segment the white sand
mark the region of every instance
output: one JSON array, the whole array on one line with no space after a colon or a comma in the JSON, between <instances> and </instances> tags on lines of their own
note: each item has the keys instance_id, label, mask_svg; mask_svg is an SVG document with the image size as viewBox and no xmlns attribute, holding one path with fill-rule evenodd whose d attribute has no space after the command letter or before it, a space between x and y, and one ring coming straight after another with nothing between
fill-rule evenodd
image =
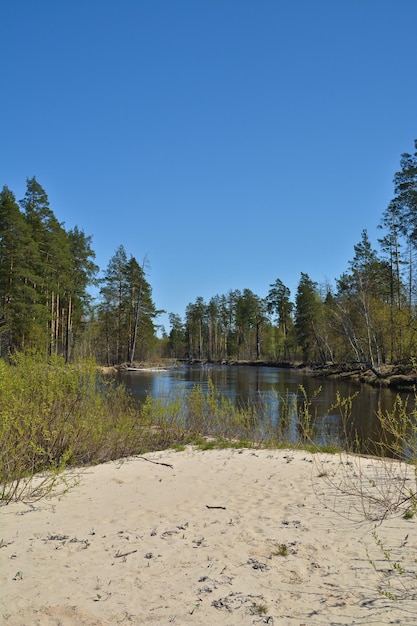
<instances>
[{"instance_id":1,"label":"white sand","mask_svg":"<svg viewBox=\"0 0 417 626\"><path fill-rule=\"evenodd\" d=\"M417 624L417 608L410 598L396 603L376 591L388 566L371 535L374 523L358 523L361 517L355 498L335 493L327 478L335 473L346 484L346 466L338 456L314 455L302 451L266 450L216 450L203 452L188 447L184 452L165 451L111 463L84 470L80 484L64 496L41 501L32 506L15 503L0 508L0 623L7 625L100 625L109 624L197 625L201 626L266 624L285 625ZM399 517L387 519L377 531L398 559L413 560L417 552L416 521ZM347 469L353 477L375 472L376 461L364 459ZM281 543L288 547L288 555L278 555ZM374 559L378 572L373 569L370 559Z\"/></svg>"}]
</instances>

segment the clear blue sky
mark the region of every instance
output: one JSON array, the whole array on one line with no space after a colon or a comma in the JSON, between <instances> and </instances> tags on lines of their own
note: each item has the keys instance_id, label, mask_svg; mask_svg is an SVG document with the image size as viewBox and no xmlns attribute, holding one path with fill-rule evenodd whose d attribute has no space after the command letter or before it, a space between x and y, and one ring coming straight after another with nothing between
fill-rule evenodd
<instances>
[{"instance_id":1,"label":"clear blue sky","mask_svg":"<svg viewBox=\"0 0 417 626\"><path fill-rule=\"evenodd\" d=\"M26 178L34 175L47 192L53 212L69 229L77 225L93 238L96 261L103 271L120 243L141 262L146 254L151 266L148 277L156 306L184 317L185 306L201 295L207 302L213 295L247 287L263 298L277 277L295 293L302 271L318 282L334 281L346 268L365 228L376 248L377 226L393 192L392 180L402 152L413 152L417 131L417 0L81 0L15 0L2 3L0 49L2 84L0 103L0 185L7 185L20 200L25 192ZM168 330L168 315L159 318Z\"/></svg>"}]
</instances>

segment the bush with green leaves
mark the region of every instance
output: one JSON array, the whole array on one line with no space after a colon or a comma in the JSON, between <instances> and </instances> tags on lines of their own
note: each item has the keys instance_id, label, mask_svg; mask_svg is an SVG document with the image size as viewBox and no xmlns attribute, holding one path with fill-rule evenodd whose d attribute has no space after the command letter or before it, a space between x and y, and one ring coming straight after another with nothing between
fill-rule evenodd
<instances>
[{"instance_id":1,"label":"bush with green leaves","mask_svg":"<svg viewBox=\"0 0 417 626\"><path fill-rule=\"evenodd\" d=\"M46 361L35 354L16 354L10 363L0 360L0 502L6 503L13 499L33 499L41 497L59 481L62 486L62 470L69 466L79 466L120 457L135 451L143 445L145 425L137 418L137 409L131 399L122 388L100 377L94 361L86 361L68 366L60 357L52 357ZM34 476L43 472L49 472L40 476Z\"/></svg>"}]
</instances>

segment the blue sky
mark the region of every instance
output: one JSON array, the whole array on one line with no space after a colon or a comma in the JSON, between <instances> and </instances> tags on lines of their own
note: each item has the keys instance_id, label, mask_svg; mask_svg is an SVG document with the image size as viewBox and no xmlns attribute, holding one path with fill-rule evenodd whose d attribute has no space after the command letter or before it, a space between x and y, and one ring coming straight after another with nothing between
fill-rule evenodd
<instances>
[{"instance_id":1,"label":"blue sky","mask_svg":"<svg viewBox=\"0 0 417 626\"><path fill-rule=\"evenodd\" d=\"M263 298L277 277L291 289L293 299L302 271L319 283L332 282L346 269L365 228L376 248L380 216L393 196L392 180L403 152L413 152L417 131L417 1L411 0L76 0L13 0L0 6L2 87L0 103L0 186L7 185L20 200L25 194L26 178L34 175L47 192L53 212L69 229L77 225L92 237L97 263L103 271L120 243L140 262L147 256L155 306L184 316L186 306L200 295L207 302L213 295L247 287ZM167 314L158 320L169 329Z\"/></svg>"}]
</instances>

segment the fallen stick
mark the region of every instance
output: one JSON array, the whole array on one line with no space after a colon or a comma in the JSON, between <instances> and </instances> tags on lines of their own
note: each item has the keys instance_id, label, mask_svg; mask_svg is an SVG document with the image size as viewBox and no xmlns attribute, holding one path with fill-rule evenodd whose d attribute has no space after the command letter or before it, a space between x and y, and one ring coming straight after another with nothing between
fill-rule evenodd
<instances>
[{"instance_id":1,"label":"fallen stick","mask_svg":"<svg viewBox=\"0 0 417 626\"><path fill-rule=\"evenodd\" d=\"M137 552L137 549L134 549L134 550L123 553L120 553L119 551L115 554L115 558L121 558L125 557L129 555Z\"/></svg>"},{"instance_id":2,"label":"fallen stick","mask_svg":"<svg viewBox=\"0 0 417 626\"><path fill-rule=\"evenodd\" d=\"M224 506L214 506L206 505L206 508L211 509L219 509L226 510L226 507Z\"/></svg>"},{"instance_id":3,"label":"fallen stick","mask_svg":"<svg viewBox=\"0 0 417 626\"><path fill-rule=\"evenodd\" d=\"M160 462L155 461L142 456L136 456L135 458L141 459L147 461L151 463L160 465L172 468L173 470L173 465L168 463Z\"/></svg>"}]
</instances>

